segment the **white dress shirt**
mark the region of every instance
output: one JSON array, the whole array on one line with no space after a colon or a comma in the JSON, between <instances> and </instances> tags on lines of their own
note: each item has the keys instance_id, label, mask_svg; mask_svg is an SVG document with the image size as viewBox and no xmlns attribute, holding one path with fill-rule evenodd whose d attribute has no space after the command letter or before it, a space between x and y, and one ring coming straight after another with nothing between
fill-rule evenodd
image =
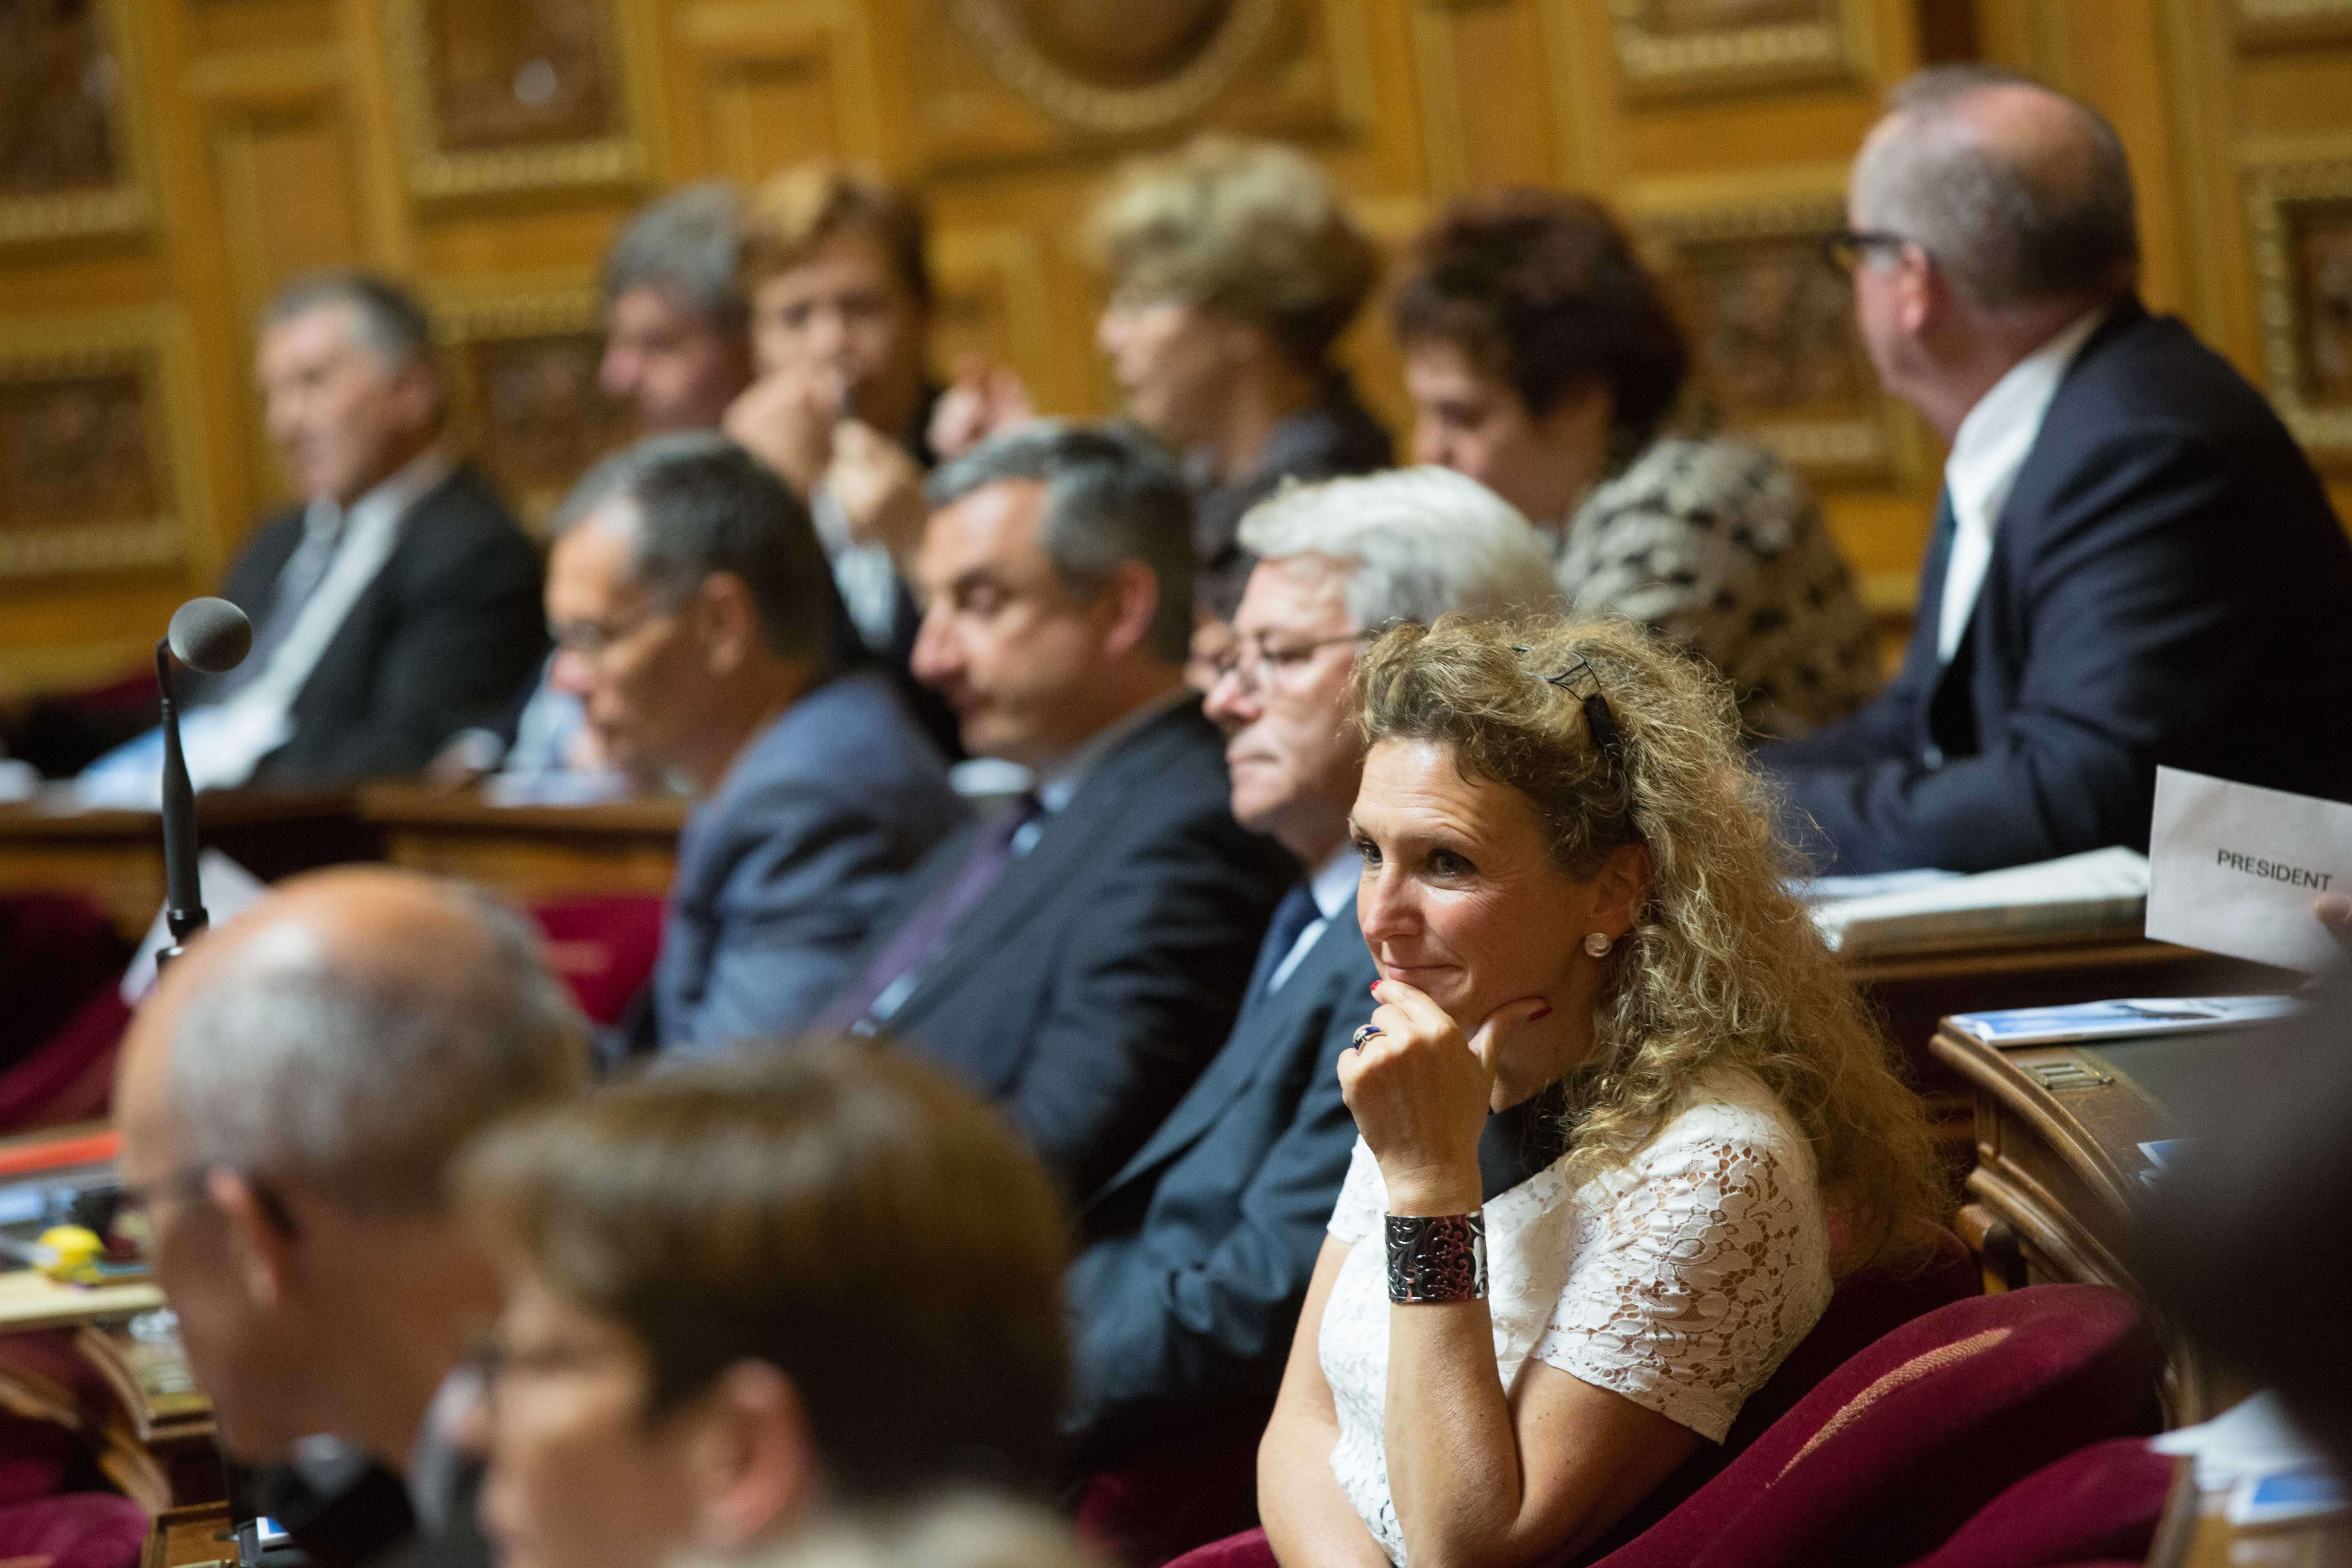
<instances>
[{"instance_id":1,"label":"white dress shirt","mask_svg":"<svg viewBox=\"0 0 2352 1568\"><path fill-rule=\"evenodd\" d=\"M1268 978L1266 994L1276 993L1318 942L1331 921L1339 915L1360 883L1361 858L1353 842L1344 842L1315 872L1307 887L1319 915L1302 929L1291 948Z\"/></svg>"},{"instance_id":2,"label":"white dress shirt","mask_svg":"<svg viewBox=\"0 0 2352 1568\"><path fill-rule=\"evenodd\" d=\"M2014 365L1970 408L1958 427L1945 468L1945 484L1956 523L1938 609L1938 659L1948 664L1958 647L1988 571L1997 524L2019 473L2035 444L2049 406L2071 362L2105 315L2104 304L2082 315Z\"/></svg>"}]
</instances>

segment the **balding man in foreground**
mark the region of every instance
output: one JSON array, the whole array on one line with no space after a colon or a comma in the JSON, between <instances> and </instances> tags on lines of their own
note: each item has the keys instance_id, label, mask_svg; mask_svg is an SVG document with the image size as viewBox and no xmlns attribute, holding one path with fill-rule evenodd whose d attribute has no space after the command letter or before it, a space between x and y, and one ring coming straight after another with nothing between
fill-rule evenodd
<instances>
[{"instance_id":1,"label":"balding man in foreground","mask_svg":"<svg viewBox=\"0 0 2352 1568\"><path fill-rule=\"evenodd\" d=\"M271 1502L299 1542L313 1521L331 1557L360 1562L413 1542L405 1500L380 1474L406 1475L422 1454L428 1408L500 1299L497 1273L447 1210L444 1178L460 1146L502 1118L581 1091L590 1070L583 1027L561 984L541 966L533 932L518 918L446 883L383 868L345 868L291 880L170 966L130 1033L115 1089L123 1182L148 1215L154 1273L177 1313L189 1363L213 1402L224 1448L242 1464L298 1467L299 1506ZM338 1439L342 1452L322 1455L320 1436ZM381 1468L372 1488L360 1455Z\"/></svg>"},{"instance_id":2,"label":"balding man in foreground","mask_svg":"<svg viewBox=\"0 0 2352 1568\"><path fill-rule=\"evenodd\" d=\"M2118 844L2145 846L2159 763L2305 794L2341 796L2352 744L2352 552L2316 474L2261 395L2174 318L2151 316L2135 295L2137 258L2130 175L2113 128L2093 110L2005 71L1955 66L1922 72L1901 86L1856 163L1840 251L1852 265L1860 329L1883 380L1951 445L1937 528L1921 574L1916 630L1901 672L1878 700L1846 721L1759 754L1786 783L1793 815L1818 829L1821 868L1860 873L1919 866L1978 871Z\"/></svg>"}]
</instances>

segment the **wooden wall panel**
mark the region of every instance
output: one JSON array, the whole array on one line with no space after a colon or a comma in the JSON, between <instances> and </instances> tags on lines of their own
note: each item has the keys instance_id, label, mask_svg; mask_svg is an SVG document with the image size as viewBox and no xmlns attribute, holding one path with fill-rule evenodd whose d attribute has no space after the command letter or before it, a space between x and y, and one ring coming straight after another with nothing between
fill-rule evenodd
<instances>
[{"instance_id":1,"label":"wooden wall panel","mask_svg":"<svg viewBox=\"0 0 2352 1568\"><path fill-rule=\"evenodd\" d=\"M532 517L624 429L594 388L597 256L635 205L667 184L717 174L749 182L802 156L837 155L910 183L933 212L941 368L971 352L1013 363L1049 412L1098 414L1115 398L1092 338L1103 292L1078 240L1086 206L1118 160L1210 126L1294 138L1326 163L1392 257L1430 213L1459 193L1515 182L1590 189L1612 203L1666 279L1695 338L1701 391L1738 427L1787 453L1809 476L1893 634L1901 627L1941 461L1937 443L1869 375L1812 239L1836 223L1847 165L1886 88L1925 59L1975 56L2030 69L2102 105L2116 121L2140 180L2147 291L2263 381L2352 501L2352 0L95 0L26 110L0 107L0 445L32 456L0 461L0 555L48 564L0 577L0 678L76 680L145 647L175 599L212 584L227 550L281 486L254 414L249 340L260 301L293 271L354 261L413 279L436 308L458 429ZM1369 402L1407 435L1398 363L1378 305L1341 344ZM61 556L47 532L70 512L84 538ZM119 84L105 100L74 99L83 79ZM92 464L93 441L146 457ZM85 468L113 487L68 494Z\"/></svg>"}]
</instances>

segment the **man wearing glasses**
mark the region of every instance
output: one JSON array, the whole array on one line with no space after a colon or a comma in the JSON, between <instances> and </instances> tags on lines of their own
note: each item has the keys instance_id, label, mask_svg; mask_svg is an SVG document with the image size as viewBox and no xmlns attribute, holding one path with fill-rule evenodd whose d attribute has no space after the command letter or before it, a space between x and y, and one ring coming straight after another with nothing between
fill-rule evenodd
<instances>
[{"instance_id":1,"label":"man wearing glasses","mask_svg":"<svg viewBox=\"0 0 2352 1568\"><path fill-rule=\"evenodd\" d=\"M1915 633L1900 674L1870 707L1811 736L1762 748L1759 761L1786 782L1792 826L1815 830L1819 868L1860 873L1918 867L1979 871L2147 838L2156 766L2167 764L2299 793L2340 796L2352 744L2352 552L2312 466L2258 392L2174 318L2151 316L2136 297L2137 254L2130 174L2114 129L2089 107L1990 67L1922 71L1902 86L1857 160L1848 203L1853 230L1832 238L1831 254L1852 272L1860 331L1886 387L1913 405L1950 447L1935 532L1921 574Z\"/></svg>"},{"instance_id":2,"label":"man wearing glasses","mask_svg":"<svg viewBox=\"0 0 2352 1568\"><path fill-rule=\"evenodd\" d=\"M1389 625L1458 613L1491 618L1565 611L1542 540L1509 505L1469 478L1428 467L1292 489L1255 507L1240 524L1241 546L1256 559L1204 710L1226 732L1233 816L1283 844L1307 870L1276 910L1231 1037L1169 1119L1081 1213L1082 1250L1068 1277L1075 1355L1073 1432L1089 1468L1155 1464L1183 1477L1199 1504L1194 1541L1124 1540L1118 1518L1094 1519L1140 1560L1166 1556L1254 1518L1253 1468L1216 1460L1254 1453L1357 1133L1335 1077L1336 1058L1373 1009L1367 990L1378 973L1354 918L1359 858L1347 832L1364 757L1351 721L1349 684L1359 648Z\"/></svg>"},{"instance_id":3,"label":"man wearing glasses","mask_svg":"<svg viewBox=\"0 0 2352 1568\"><path fill-rule=\"evenodd\" d=\"M126 1194L198 1383L212 1400L223 1449L240 1464L272 1468L262 1502L324 1561L367 1562L411 1536L413 1509L394 1477L404 1477L422 1516L450 1500L433 1481L428 1413L476 1328L499 1305L498 1271L448 1205L447 1171L462 1146L498 1121L582 1093L590 1080L584 1028L566 990L542 965L535 930L457 885L382 868L351 868L291 879L170 965L129 1033L114 1094ZM416 1562L479 1563L487 1557L467 1506L442 1512Z\"/></svg>"},{"instance_id":4,"label":"man wearing glasses","mask_svg":"<svg viewBox=\"0 0 2352 1568\"><path fill-rule=\"evenodd\" d=\"M651 998L650 1032L639 1022L624 1043L692 1056L790 1040L848 977L853 958L919 858L966 818L937 749L911 718L887 674L844 666L845 614L806 510L776 475L724 437L708 433L656 437L606 460L582 480L559 514L547 591L548 617L557 647L551 685L578 698L603 753L638 776L667 776L699 799L683 832Z\"/></svg>"}]
</instances>

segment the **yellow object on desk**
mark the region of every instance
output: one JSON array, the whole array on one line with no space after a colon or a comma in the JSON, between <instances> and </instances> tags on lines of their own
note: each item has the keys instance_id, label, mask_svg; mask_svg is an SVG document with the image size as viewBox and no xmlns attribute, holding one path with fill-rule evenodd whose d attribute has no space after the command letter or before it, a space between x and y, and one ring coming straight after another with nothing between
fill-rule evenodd
<instances>
[{"instance_id":1,"label":"yellow object on desk","mask_svg":"<svg viewBox=\"0 0 2352 1568\"><path fill-rule=\"evenodd\" d=\"M104 1244L94 1232L81 1226L66 1225L50 1227L43 1232L36 1244L51 1256L41 1266L41 1271L55 1280L70 1284L95 1285L100 1278L96 1265L104 1253Z\"/></svg>"}]
</instances>

